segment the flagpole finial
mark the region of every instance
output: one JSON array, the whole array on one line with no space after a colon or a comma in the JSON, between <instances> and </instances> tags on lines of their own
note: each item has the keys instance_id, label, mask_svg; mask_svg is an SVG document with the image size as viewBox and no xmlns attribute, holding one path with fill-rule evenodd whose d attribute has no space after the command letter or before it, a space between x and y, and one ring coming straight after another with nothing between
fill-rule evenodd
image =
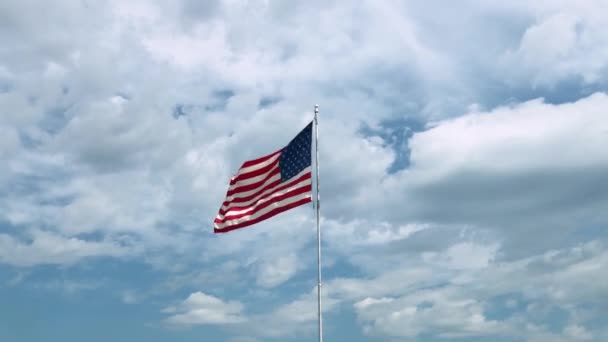
<instances>
[{"instance_id":1,"label":"flagpole finial","mask_svg":"<svg viewBox=\"0 0 608 342\"><path fill-rule=\"evenodd\" d=\"M319 108L318 104L315 104L314 109L315 114L318 114L319 112Z\"/></svg>"}]
</instances>

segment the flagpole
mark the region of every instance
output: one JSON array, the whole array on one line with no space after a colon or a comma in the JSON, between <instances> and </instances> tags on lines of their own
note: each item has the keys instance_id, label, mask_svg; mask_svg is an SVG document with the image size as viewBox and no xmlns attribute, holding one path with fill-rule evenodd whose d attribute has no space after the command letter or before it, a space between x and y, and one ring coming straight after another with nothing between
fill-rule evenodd
<instances>
[{"instance_id":1,"label":"flagpole","mask_svg":"<svg viewBox=\"0 0 608 342\"><path fill-rule=\"evenodd\" d=\"M322 285L321 270L321 240L320 217L320 204L319 181L319 162L318 139L318 120L319 106L315 104L314 109L315 146L316 188L316 203L315 207L316 211L317 244L318 268L318 282L317 286L318 304L318 341L323 342L322 315L322 310L321 289Z\"/></svg>"}]
</instances>

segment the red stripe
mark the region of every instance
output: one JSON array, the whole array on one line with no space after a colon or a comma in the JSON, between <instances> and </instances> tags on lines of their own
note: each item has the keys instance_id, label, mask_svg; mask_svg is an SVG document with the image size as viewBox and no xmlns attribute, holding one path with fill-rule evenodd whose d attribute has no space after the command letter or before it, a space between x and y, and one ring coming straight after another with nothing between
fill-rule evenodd
<instances>
[{"instance_id":1,"label":"red stripe","mask_svg":"<svg viewBox=\"0 0 608 342\"><path fill-rule=\"evenodd\" d=\"M262 193L267 190L272 189L280 185L281 184L281 180L279 179L275 181L266 185L266 186L262 188L258 191L251 195L244 197L240 197L234 198L230 201L226 201L221 205L225 206L228 205L232 203L239 203L248 201L258 196Z\"/></svg>"},{"instance_id":2,"label":"red stripe","mask_svg":"<svg viewBox=\"0 0 608 342\"><path fill-rule=\"evenodd\" d=\"M240 192L244 192L254 190L260 187L261 186L272 177L278 174L280 174L280 169L281 168L277 167L272 172L268 173L268 175L263 179L255 183L239 186L233 189L228 191L226 196L228 197L232 195Z\"/></svg>"},{"instance_id":3,"label":"red stripe","mask_svg":"<svg viewBox=\"0 0 608 342\"><path fill-rule=\"evenodd\" d=\"M259 191L249 196L245 197L234 198L232 201L224 201L220 210L220 214L224 214L223 213L222 207L227 207L223 211L229 210L240 203L253 202L249 204L244 204L239 208L246 208L254 204L260 200L269 196L275 193L286 189L311 178L311 171L301 175L300 177L296 178L295 177L282 183L280 180L269 184L263 188ZM270 187L275 184L279 186ZM264 192L268 192L265 195Z\"/></svg>"},{"instance_id":4,"label":"red stripe","mask_svg":"<svg viewBox=\"0 0 608 342\"><path fill-rule=\"evenodd\" d=\"M279 207L255 219L237 224L230 226L222 228L214 228L214 233L225 233L234 230L242 228L263 221L285 211L289 210L312 201L311 196L285 206Z\"/></svg>"},{"instance_id":5,"label":"red stripe","mask_svg":"<svg viewBox=\"0 0 608 342\"><path fill-rule=\"evenodd\" d=\"M255 159L247 161L242 164L241 168L243 168L256 165L257 164L265 161L271 158L282 151L282 149L281 149L277 151L272 153L272 154Z\"/></svg>"},{"instance_id":6,"label":"red stripe","mask_svg":"<svg viewBox=\"0 0 608 342\"><path fill-rule=\"evenodd\" d=\"M271 205L286 199L312 191L312 185L309 185L294 189L279 196L277 196L265 202L260 203L260 201L249 207L252 211L247 212L233 215L228 215L221 219L216 218L214 222L217 223L224 223L227 221L241 218L246 216L253 215L259 211Z\"/></svg>"},{"instance_id":7,"label":"red stripe","mask_svg":"<svg viewBox=\"0 0 608 342\"><path fill-rule=\"evenodd\" d=\"M273 188L282 182L279 180L269 184L263 188L259 191L251 195L246 197L236 198L230 201L224 201L221 206L227 206L227 210L231 209L230 205L236 203L240 203L247 202L253 200L261 194L266 191ZM311 172L307 172L300 177L294 180L294 179L289 180L275 189L274 191L264 196L265 197L277 191L280 191L300 182L307 179L311 179Z\"/></svg>"},{"instance_id":8,"label":"red stripe","mask_svg":"<svg viewBox=\"0 0 608 342\"><path fill-rule=\"evenodd\" d=\"M240 174L235 178L231 179L230 183L230 187L231 186L242 180L247 179L258 176L270 171L270 170L278 164L279 159L276 160L276 161L264 167L257 170L242 174Z\"/></svg>"},{"instance_id":9,"label":"red stripe","mask_svg":"<svg viewBox=\"0 0 608 342\"><path fill-rule=\"evenodd\" d=\"M256 199L252 202L246 205L239 206L236 204L233 206L229 206L224 209L220 208L217 215L224 215L230 211L235 211L246 210L251 208L255 206L259 203L273 196L279 192L295 186L300 182L295 180L295 182L291 182L285 186L282 186ZM299 185L299 187L312 186L309 184L305 185Z\"/></svg>"}]
</instances>

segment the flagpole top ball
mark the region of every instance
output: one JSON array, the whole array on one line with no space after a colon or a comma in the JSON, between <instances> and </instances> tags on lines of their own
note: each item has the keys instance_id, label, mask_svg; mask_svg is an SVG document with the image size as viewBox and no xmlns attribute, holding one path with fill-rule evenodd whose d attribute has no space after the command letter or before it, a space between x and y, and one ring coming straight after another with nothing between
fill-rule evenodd
<instances>
[{"instance_id":1,"label":"flagpole top ball","mask_svg":"<svg viewBox=\"0 0 608 342\"><path fill-rule=\"evenodd\" d=\"M317 105L315 105L314 108L315 113L318 114L319 110L319 106Z\"/></svg>"}]
</instances>

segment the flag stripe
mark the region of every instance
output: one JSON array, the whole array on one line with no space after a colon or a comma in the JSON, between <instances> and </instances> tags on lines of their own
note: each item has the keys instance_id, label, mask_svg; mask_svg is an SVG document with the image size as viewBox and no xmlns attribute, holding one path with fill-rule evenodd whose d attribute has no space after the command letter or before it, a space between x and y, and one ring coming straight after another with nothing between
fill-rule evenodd
<instances>
[{"instance_id":1,"label":"flag stripe","mask_svg":"<svg viewBox=\"0 0 608 342\"><path fill-rule=\"evenodd\" d=\"M224 215L220 214L217 216L215 222L219 223L253 214L258 211L270 205L275 202L278 202L290 197L302 194L307 192L311 192L312 187L311 181L296 187L286 189L286 191L274 193L266 198L257 202L253 205L247 208L240 210L231 210Z\"/></svg>"},{"instance_id":2,"label":"flag stripe","mask_svg":"<svg viewBox=\"0 0 608 342\"><path fill-rule=\"evenodd\" d=\"M256 170L247 176L252 175L249 177L241 179L234 184L230 185L227 192L239 192L242 187L249 186L253 186L257 183L263 182L264 181L273 175L280 172L278 163L273 164L269 165L270 167L268 171L258 174Z\"/></svg>"},{"instance_id":3,"label":"flag stripe","mask_svg":"<svg viewBox=\"0 0 608 342\"><path fill-rule=\"evenodd\" d=\"M269 205L264 207L254 213L249 214L236 218L228 220L223 221L216 218L214 222L216 228L221 228L227 225L239 224L240 223L254 219L274 209L275 208L290 204L291 203L305 197L311 197L311 193L307 192L296 196L289 196L278 201L273 202Z\"/></svg>"},{"instance_id":4,"label":"flag stripe","mask_svg":"<svg viewBox=\"0 0 608 342\"><path fill-rule=\"evenodd\" d=\"M238 207L245 207L253 204L268 195L275 191L281 191L305 180L311 180L311 172L309 167L288 181L283 183L279 181L261 189L260 191L253 195L245 197L240 197L236 198L231 201L225 201L220 209L220 213L223 214L227 210L238 205Z\"/></svg>"},{"instance_id":5,"label":"flag stripe","mask_svg":"<svg viewBox=\"0 0 608 342\"><path fill-rule=\"evenodd\" d=\"M280 179L280 169L277 167L270 172L265 175L261 176L263 178L257 182L236 187L228 190L227 195L231 196L235 194L249 191L254 190L258 188L263 185L271 179L276 178L273 176L279 176L278 179Z\"/></svg>"},{"instance_id":6,"label":"flag stripe","mask_svg":"<svg viewBox=\"0 0 608 342\"><path fill-rule=\"evenodd\" d=\"M236 204L228 207L224 209L220 209L218 215L220 218L227 214L236 212L246 210L273 197L277 196L301 187L312 184L310 174L308 174L308 178L306 174L299 181L290 183L287 187L281 186L281 189L274 190L268 191L260 197L245 204Z\"/></svg>"},{"instance_id":7,"label":"flag stripe","mask_svg":"<svg viewBox=\"0 0 608 342\"><path fill-rule=\"evenodd\" d=\"M310 202L312 201L312 195L309 193L295 197L291 197L281 202L276 203L272 206L260 211L253 215L230 221L220 224L215 224L214 231L217 233L225 232L254 224L285 211Z\"/></svg>"},{"instance_id":8,"label":"flag stripe","mask_svg":"<svg viewBox=\"0 0 608 342\"><path fill-rule=\"evenodd\" d=\"M274 161L273 162L251 171L246 173L240 173L240 172L236 175L232 177L229 185L231 186L236 184L244 180L252 178L266 173L279 164Z\"/></svg>"},{"instance_id":9,"label":"flag stripe","mask_svg":"<svg viewBox=\"0 0 608 342\"><path fill-rule=\"evenodd\" d=\"M266 214L261 216L256 219L235 225L223 228L214 228L214 233L225 233L234 230L246 227L257 223L272 217L283 212L311 202L313 200L309 197L298 201L283 207L278 208Z\"/></svg>"},{"instance_id":10,"label":"flag stripe","mask_svg":"<svg viewBox=\"0 0 608 342\"><path fill-rule=\"evenodd\" d=\"M237 199L247 197L254 196L262 192L262 190L275 187L281 183L281 179L280 174L275 174L264 183L259 188L248 191L240 192L228 195L225 202L231 202Z\"/></svg>"},{"instance_id":11,"label":"flag stripe","mask_svg":"<svg viewBox=\"0 0 608 342\"><path fill-rule=\"evenodd\" d=\"M274 152L266 156L244 162L240 169L243 173L249 172L250 170L249 168L253 166L260 167L266 164L263 164L270 161L268 160L274 157L278 157L281 153L282 149L279 150Z\"/></svg>"}]
</instances>

